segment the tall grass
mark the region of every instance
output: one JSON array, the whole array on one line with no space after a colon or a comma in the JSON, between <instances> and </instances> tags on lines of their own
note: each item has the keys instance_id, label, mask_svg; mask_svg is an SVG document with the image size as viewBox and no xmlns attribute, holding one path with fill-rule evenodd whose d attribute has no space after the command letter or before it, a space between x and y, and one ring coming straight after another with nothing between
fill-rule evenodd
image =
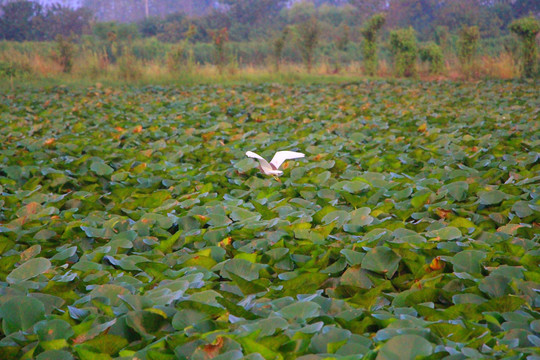
<instances>
[{"instance_id":1,"label":"tall grass","mask_svg":"<svg viewBox=\"0 0 540 360\"><path fill-rule=\"evenodd\" d=\"M72 83L138 83L175 84L257 82L335 82L361 80L368 78L363 70L360 47L355 44L350 44L344 56L340 56L340 63L338 67L330 44L324 44L318 50L311 74L306 72L300 59L296 57L294 48L287 46L278 72L273 65L271 47L266 44L248 44L230 43L228 49L230 62L221 74L212 62L213 50L210 44L191 44L189 50L189 59L171 67L171 57L178 45L161 43L156 40L147 40L120 44L122 49L114 59L109 56L105 44L95 42L83 41L78 44L71 73L66 75L54 55L54 43L16 43L0 41L0 85L10 84L5 80L15 79L19 82ZM519 77L520 71L514 54L507 50L494 55L484 54L479 57L474 73L477 78L494 78L507 79ZM430 75L426 66L419 63L420 78L428 80L437 79L465 79L456 57L446 56L443 72L436 76ZM383 50L378 65L377 78L393 77L392 66Z\"/></svg>"}]
</instances>

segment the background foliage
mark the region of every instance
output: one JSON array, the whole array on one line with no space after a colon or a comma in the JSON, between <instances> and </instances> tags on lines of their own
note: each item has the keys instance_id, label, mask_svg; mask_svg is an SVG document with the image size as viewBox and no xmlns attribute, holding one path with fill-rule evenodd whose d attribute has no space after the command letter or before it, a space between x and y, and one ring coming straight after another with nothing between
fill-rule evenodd
<instances>
[{"instance_id":1,"label":"background foliage","mask_svg":"<svg viewBox=\"0 0 540 360\"><path fill-rule=\"evenodd\" d=\"M537 76L536 62L538 55L533 36L521 50L514 38L519 32L510 32L509 24L516 19L529 18L533 27L538 25L537 18L540 10L536 1L484 1L394 0L387 2L367 0L343 1L298 1L289 6L285 1L267 0L220 1L216 3L184 1L177 4L149 0L149 12L146 18L144 12L144 2L127 2L123 0L86 2L87 7L75 9L63 6L45 7L30 1L19 0L5 2L0 7L0 39L15 41L52 41L60 34L64 38L72 37L80 48L78 61L99 62L99 66L87 63L82 66L106 71L106 63L115 63L122 54L122 49L129 48L136 60L163 65L164 59L179 55L177 43L190 54L192 65L217 63L212 48L213 41L212 33L226 27L230 43L223 49L232 65L229 70L236 73L236 67L252 66L263 67L271 65L277 71L274 41L285 28L290 29L289 36L282 38L280 57L282 63L309 64L308 68L327 63L328 73L345 71L361 62L364 73L370 76L386 76L392 72L388 68L391 59L390 31L413 26L421 47L431 41L440 46L443 53L442 68L438 59L430 73L456 78L455 72L461 72L464 77L481 77L486 73L506 78L521 74L528 77ZM471 58L463 52L472 42L462 42L464 30L477 27L476 55L486 60L475 64L468 60L458 63L457 59ZM13 60L9 65L9 58L19 58L21 54L2 53L0 57L1 68L18 67ZM386 21L377 23L377 28L381 27L377 44L371 40L370 22L383 17ZM305 36L306 24L316 24L318 29L317 42L312 42L313 37ZM36 51L31 57L40 57L43 62L51 54ZM30 58L23 62L36 61ZM9 69L9 73L20 73Z\"/></svg>"}]
</instances>

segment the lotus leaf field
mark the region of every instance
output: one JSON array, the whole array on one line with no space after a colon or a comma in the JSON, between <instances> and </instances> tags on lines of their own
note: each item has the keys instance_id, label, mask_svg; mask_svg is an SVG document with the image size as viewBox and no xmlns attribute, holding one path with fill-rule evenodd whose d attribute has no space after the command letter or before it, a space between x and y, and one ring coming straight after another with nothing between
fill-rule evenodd
<instances>
[{"instance_id":1,"label":"lotus leaf field","mask_svg":"<svg viewBox=\"0 0 540 360\"><path fill-rule=\"evenodd\" d=\"M540 102L538 82L433 83L412 81L371 81L362 83L323 85L240 85L170 86L21 88L0 94L0 358L49 360L290 359L540 359L540 160ZM244 156L249 149L269 159L276 150L304 151L306 158L288 161L280 179L260 174L257 162Z\"/></svg>"}]
</instances>

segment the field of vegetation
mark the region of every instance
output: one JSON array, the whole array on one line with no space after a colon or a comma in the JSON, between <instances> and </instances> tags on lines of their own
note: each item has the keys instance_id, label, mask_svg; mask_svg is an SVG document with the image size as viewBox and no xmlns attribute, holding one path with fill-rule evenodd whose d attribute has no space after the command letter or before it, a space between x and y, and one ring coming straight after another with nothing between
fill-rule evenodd
<instances>
[{"instance_id":1,"label":"field of vegetation","mask_svg":"<svg viewBox=\"0 0 540 360\"><path fill-rule=\"evenodd\" d=\"M194 359L478 359L482 358L537 359L540 345L540 186L540 106L538 81L422 82L402 80L318 85L206 85L175 87L160 86L15 88L0 95L0 358L48 360L140 359L145 360ZM306 152L306 158L287 162L280 180L260 174L255 161L244 156L249 149L269 158L277 149Z\"/></svg>"}]
</instances>

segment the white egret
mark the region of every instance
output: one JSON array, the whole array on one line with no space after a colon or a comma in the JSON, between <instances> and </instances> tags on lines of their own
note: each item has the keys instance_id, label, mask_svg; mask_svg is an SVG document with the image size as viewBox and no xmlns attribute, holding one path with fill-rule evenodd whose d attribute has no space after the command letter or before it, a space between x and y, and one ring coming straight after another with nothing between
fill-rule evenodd
<instances>
[{"instance_id":1,"label":"white egret","mask_svg":"<svg viewBox=\"0 0 540 360\"><path fill-rule=\"evenodd\" d=\"M276 152L271 161L269 162L259 155L251 151L247 151L246 156L257 159L260 164L259 168L261 172L267 175L277 176L281 176L284 171L278 170L281 165L287 160L301 158L305 157L305 154L299 152L287 151L280 151Z\"/></svg>"}]
</instances>

